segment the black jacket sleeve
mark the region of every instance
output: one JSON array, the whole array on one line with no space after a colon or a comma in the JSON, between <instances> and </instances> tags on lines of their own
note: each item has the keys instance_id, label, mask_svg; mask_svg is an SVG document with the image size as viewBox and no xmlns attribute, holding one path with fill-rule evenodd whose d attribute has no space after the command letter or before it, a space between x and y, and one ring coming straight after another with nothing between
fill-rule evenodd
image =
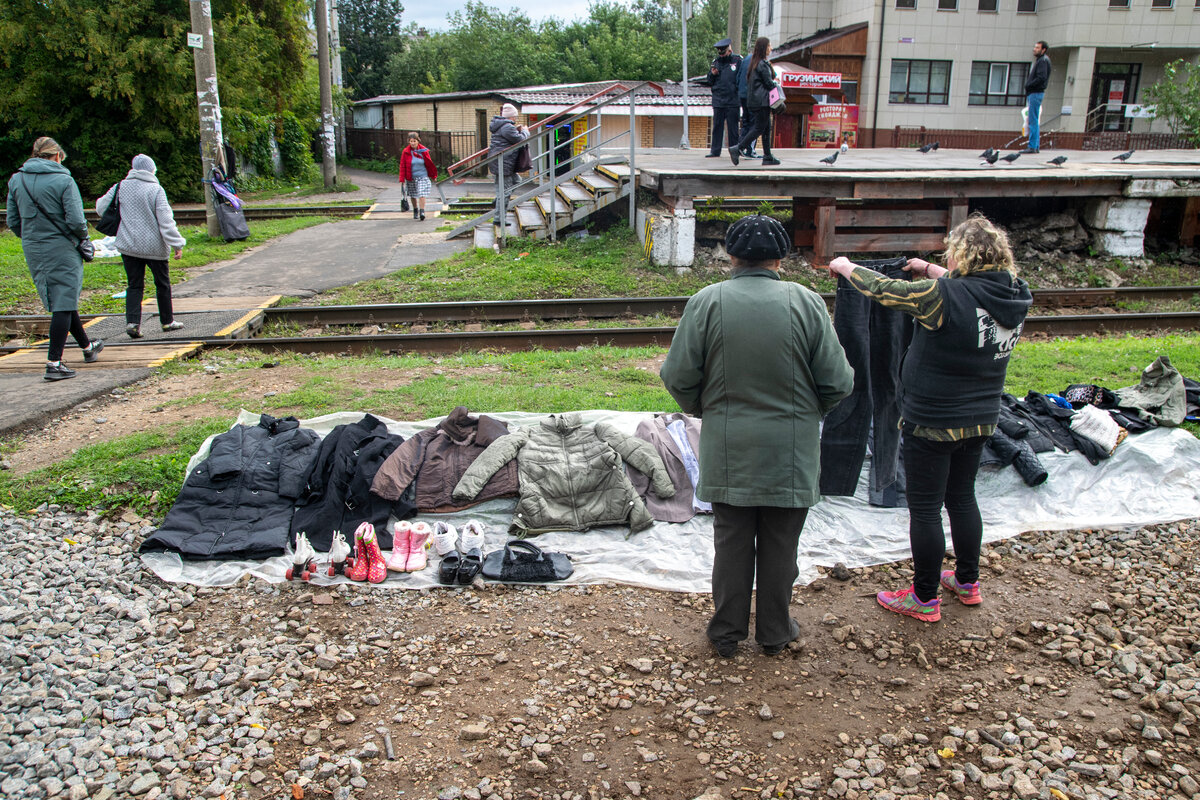
<instances>
[{"instance_id":1,"label":"black jacket sleeve","mask_svg":"<svg viewBox=\"0 0 1200 800\"><path fill-rule=\"evenodd\" d=\"M1026 94L1045 92L1051 72L1051 66L1049 58L1045 56L1041 56L1036 59L1026 81L1025 90Z\"/></svg>"}]
</instances>

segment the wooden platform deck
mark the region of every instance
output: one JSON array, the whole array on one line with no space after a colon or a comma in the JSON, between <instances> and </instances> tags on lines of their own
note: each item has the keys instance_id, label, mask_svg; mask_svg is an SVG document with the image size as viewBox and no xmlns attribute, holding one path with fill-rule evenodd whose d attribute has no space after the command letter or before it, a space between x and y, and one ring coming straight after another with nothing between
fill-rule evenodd
<instances>
[{"instance_id":1,"label":"wooden platform deck","mask_svg":"<svg viewBox=\"0 0 1200 800\"><path fill-rule=\"evenodd\" d=\"M705 159L706 151L651 148L636 152L639 187L655 192L668 206L687 209L697 197L764 197L793 199L794 244L812 248L819 264L837 252L866 252L884 249L930 250L939 248L947 230L965 217L972 199L1070 197L1082 198L1187 198L1181 237L1189 240L1200 233L1200 150L1137 151L1126 161L1113 160L1117 152L1052 150L1022 155L1013 163L986 164L975 151L941 149L924 154L911 149L851 149L830 166L820 161L836 151L827 149L774 149L780 165L765 168L759 160L742 159L737 167L727 158ZM1058 155L1068 158L1062 166L1047 163Z\"/></svg>"}]
</instances>

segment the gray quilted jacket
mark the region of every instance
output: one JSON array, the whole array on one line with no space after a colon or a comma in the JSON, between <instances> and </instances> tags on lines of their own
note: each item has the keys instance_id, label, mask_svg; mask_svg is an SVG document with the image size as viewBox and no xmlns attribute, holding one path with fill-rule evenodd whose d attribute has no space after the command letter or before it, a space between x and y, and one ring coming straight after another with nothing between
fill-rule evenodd
<instances>
[{"instance_id":1,"label":"gray quilted jacket","mask_svg":"<svg viewBox=\"0 0 1200 800\"><path fill-rule=\"evenodd\" d=\"M119 186L119 196L121 219L115 242L116 248L120 254L153 260L169 259L171 248L181 248L187 243L177 228L167 196L154 174L148 171L131 169L123 180L109 189L96 203L96 211L103 215Z\"/></svg>"},{"instance_id":2,"label":"gray quilted jacket","mask_svg":"<svg viewBox=\"0 0 1200 800\"><path fill-rule=\"evenodd\" d=\"M496 439L467 470L452 492L455 500L466 501L474 497L494 473L515 457L518 462L520 496L509 532L523 537L555 530L580 530L609 525L629 525L633 533L652 526L653 518L631 484L624 469L624 461L650 477L652 489L660 497L670 497L676 491L660 457L649 443L623 433L607 422L584 425L579 414L551 415L537 424Z\"/></svg>"}]
</instances>

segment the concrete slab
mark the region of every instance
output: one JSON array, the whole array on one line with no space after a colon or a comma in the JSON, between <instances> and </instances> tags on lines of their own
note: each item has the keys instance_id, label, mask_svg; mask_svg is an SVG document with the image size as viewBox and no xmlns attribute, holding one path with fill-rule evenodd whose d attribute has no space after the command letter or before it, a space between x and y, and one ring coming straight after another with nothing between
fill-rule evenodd
<instances>
[{"instance_id":1,"label":"concrete slab","mask_svg":"<svg viewBox=\"0 0 1200 800\"><path fill-rule=\"evenodd\" d=\"M80 370L77 377L66 381L46 382L40 373L0 374L0 393L14 401L0 404L0 433L13 434L25 429L50 424L54 417L83 402L109 393L115 388L131 384L150 376L153 370L148 367L122 369Z\"/></svg>"},{"instance_id":2,"label":"concrete slab","mask_svg":"<svg viewBox=\"0 0 1200 800\"><path fill-rule=\"evenodd\" d=\"M448 242L408 244L402 242L402 235L434 233L440 222L427 214L427 220L350 220L320 225L293 233L270 245L253 251L175 286L172 295L182 298L275 294L308 297L318 292L382 276L402 268L441 259L470 247L470 240ZM399 187L383 191L379 199L382 205L399 207Z\"/></svg>"}]
</instances>

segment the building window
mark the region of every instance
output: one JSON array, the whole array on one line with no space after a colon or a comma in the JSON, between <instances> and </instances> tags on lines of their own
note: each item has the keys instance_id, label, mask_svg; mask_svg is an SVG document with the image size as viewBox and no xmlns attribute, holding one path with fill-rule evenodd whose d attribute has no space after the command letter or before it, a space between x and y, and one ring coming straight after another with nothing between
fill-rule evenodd
<instances>
[{"instance_id":1,"label":"building window","mask_svg":"<svg viewBox=\"0 0 1200 800\"><path fill-rule=\"evenodd\" d=\"M982 12L998 12L998 0L979 0L978 10Z\"/></svg>"},{"instance_id":2,"label":"building window","mask_svg":"<svg viewBox=\"0 0 1200 800\"><path fill-rule=\"evenodd\" d=\"M1108 8L1117 8L1128 9L1130 6L1130 0L1108 0Z\"/></svg>"},{"instance_id":3,"label":"building window","mask_svg":"<svg viewBox=\"0 0 1200 800\"><path fill-rule=\"evenodd\" d=\"M1036 13L1036 0L1017 0L1017 13Z\"/></svg>"},{"instance_id":4,"label":"building window","mask_svg":"<svg viewBox=\"0 0 1200 800\"><path fill-rule=\"evenodd\" d=\"M858 81L851 81L843 80L842 84L843 102L852 105L857 104L858 100L857 94L858 92Z\"/></svg>"},{"instance_id":5,"label":"building window","mask_svg":"<svg viewBox=\"0 0 1200 800\"><path fill-rule=\"evenodd\" d=\"M958 5L957 0L938 0L938 10L957 11Z\"/></svg>"},{"instance_id":6,"label":"building window","mask_svg":"<svg viewBox=\"0 0 1200 800\"><path fill-rule=\"evenodd\" d=\"M1029 64L1023 63L973 62L969 88L969 105L1021 106L1025 104L1024 84L1028 74Z\"/></svg>"},{"instance_id":7,"label":"building window","mask_svg":"<svg viewBox=\"0 0 1200 800\"><path fill-rule=\"evenodd\" d=\"M891 73L889 99L889 103L948 105L948 90L950 82L951 61L912 60L893 59L891 63Z\"/></svg>"},{"instance_id":8,"label":"building window","mask_svg":"<svg viewBox=\"0 0 1200 800\"><path fill-rule=\"evenodd\" d=\"M896 5L894 6L898 9L917 9L917 0L896 0Z\"/></svg>"},{"instance_id":9,"label":"building window","mask_svg":"<svg viewBox=\"0 0 1200 800\"><path fill-rule=\"evenodd\" d=\"M772 24L774 15L774 0L766 0L766 20L767 24Z\"/></svg>"},{"instance_id":10,"label":"building window","mask_svg":"<svg viewBox=\"0 0 1200 800\"><path fill-rule=\"evenodd\" d=\"M1173 0L1151 0L1151 7L1161 9L1169 9L1173 7Z\"/></svg>"}]
</instances>

